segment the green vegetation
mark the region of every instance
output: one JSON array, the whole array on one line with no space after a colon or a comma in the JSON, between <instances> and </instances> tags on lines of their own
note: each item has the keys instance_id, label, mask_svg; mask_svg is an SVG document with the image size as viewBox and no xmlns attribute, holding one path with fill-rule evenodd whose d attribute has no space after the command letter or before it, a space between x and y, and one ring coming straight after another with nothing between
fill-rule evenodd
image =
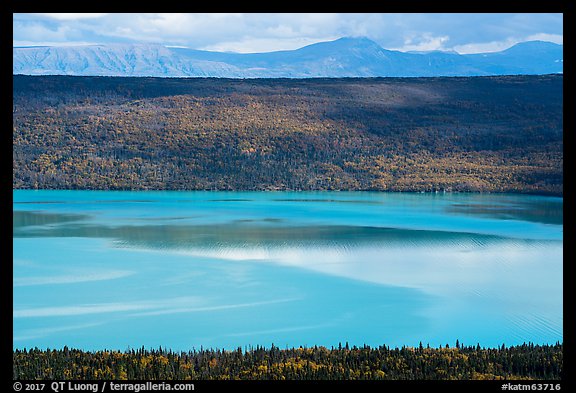
<instances>
[{"instance_id":1,"label":"green vegetation","mask_svg":"<svg viewBox=\"0 0 576 393\"><path fill-rule=\"evenodd\" d=\"M477 346L463 346L458 343L452 348L432 348L426 347L393 349L383 346L377 348L340 346L330 349L322 347L286 349L257 347L245 350L239 349L232 351L204 349L178 353L161 349L157 350L102 351L88 352L65 348L61 350L14 350L13 355L13 378L26 380L41 379L55 379L178 380L208 380L212 379L269 380L425 380L530 379L557 380L561 378L563 363L563 344L543 345L524 344L517 346L488 349Z\"/></svg>"},{"instance_id":2,"label":"green vegetation","mask_svg":"<svg viewBox=\"0 0 576 393\"><path fill-rule=\"evenodd\" d=\"M256 79L252 80L38 76L13 76L13 188L137 190L162 189L185 190L349 190L517 192L562 195L563 181L563 79L562 75L455 78Z\"/></svg>"}]
</instances>

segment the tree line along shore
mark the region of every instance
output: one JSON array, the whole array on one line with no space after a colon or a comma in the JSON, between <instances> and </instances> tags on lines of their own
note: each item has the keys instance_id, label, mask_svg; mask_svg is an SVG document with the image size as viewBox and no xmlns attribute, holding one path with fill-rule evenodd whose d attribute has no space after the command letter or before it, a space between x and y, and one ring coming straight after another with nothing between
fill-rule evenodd
<instances>
[{"instance_id":1,"label":"tree line along shore","mask_svg":"<svg viewBox=\"0 0 576 393\"><path fill-rule=\"evenodd\" d=\"M112 380L523 380L560 380L563 374L563 343L536 345L529 343L508 347L482 348L478 345L466 346L457 342L453 348L448 346L435 348L427 346L391 348L384 345L377 347L340 345L329 349L321 346L279 349L273 345L268 348L260 346L235 350L205 349L179 352L163 349L131 349L123 352L106 350L86 351L66 347L57 350L21 349L13 351L13 378L25 380L47 379Z\"/></svg>"}]
</instances>

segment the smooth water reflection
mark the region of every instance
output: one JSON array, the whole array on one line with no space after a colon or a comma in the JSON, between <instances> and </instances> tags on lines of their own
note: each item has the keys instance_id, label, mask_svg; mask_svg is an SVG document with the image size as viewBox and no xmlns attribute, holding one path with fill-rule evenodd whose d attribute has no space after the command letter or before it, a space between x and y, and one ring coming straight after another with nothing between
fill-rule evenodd
<instances>
[{"instance_id":1,"label":"smooth water reflection","mask_svg":"<svg viewBox=\"0 0 576 393\"><path fill-rule=\"evenodd\" d=\"M203 346L233 348L246 345L287 346L337 345L347 341L352 345L416 345L421 341L435 346L459 341L490 346L525 342L550 343L562 340L562 198L508 195L357 193L161 192L43 191L14 191L14 347L77 347L88 349L164 346L177 350Z\"/></svg>"}]
</instances>

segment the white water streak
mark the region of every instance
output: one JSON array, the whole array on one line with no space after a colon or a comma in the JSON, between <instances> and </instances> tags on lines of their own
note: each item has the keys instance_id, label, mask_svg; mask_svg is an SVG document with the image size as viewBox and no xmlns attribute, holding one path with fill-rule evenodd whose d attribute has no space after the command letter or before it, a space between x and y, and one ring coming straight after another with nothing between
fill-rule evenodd
<instances>
[{"instance_id":1,"label":"white water streak","mask_svg":"<svg viewBox=\"0 0 576 393\"><path fill-rule=\"evenodd\" d=\"M71 284L84 282L112 280L127 277L136 273L129 271L110 271L99 273L95 272L76 274L61 275L57 276L35 277L37 276L29 277L13 277L13 287L42 285L65 284Z\"/></svg>"}]
</instances>

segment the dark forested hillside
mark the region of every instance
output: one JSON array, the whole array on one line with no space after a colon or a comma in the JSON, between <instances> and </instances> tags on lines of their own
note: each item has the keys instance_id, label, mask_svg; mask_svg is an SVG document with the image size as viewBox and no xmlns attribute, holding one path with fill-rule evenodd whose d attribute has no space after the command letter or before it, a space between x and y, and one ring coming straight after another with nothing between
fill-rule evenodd
<instances>
[{"instance_id":1,"label":"dark forested hillside","mask_svg":"<svg viewBox=\"0 0 576 393\"><path fill-rule=\"evenodd\" d=\"M452 78L255 79L251 80L40 76L13 76L13 188L78 189L335 190L454 191L525 192L562 195L563 173L562 75Z\"/></svg>"}]
</instances>

